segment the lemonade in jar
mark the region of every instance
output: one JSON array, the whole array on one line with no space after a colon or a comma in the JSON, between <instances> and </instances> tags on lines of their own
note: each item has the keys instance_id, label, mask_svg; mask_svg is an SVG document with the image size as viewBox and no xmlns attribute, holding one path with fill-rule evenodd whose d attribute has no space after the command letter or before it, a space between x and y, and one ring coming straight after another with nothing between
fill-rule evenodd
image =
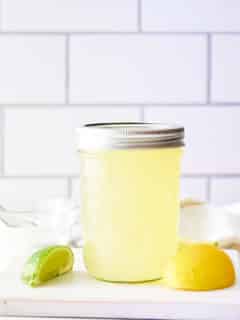
<instances>
[{"instance_id":1,"label":"lemonade in jar","mask_svg":"<svg viewBox=\"0 0 240 320\"><path fill-rule=\"evenodd\" d=\"M184 128L180 126L166 124L148 123L103 123L101 124L88 124L78 129L78 149L80 154L81 210L83 229L83 247L84 261L89 274L98 279L117 282L139 282L160 279L163 275L164 268L169 260L176 252L178 237L179 201L180 164L183 151Z\"/></svg>"}]
</instances>

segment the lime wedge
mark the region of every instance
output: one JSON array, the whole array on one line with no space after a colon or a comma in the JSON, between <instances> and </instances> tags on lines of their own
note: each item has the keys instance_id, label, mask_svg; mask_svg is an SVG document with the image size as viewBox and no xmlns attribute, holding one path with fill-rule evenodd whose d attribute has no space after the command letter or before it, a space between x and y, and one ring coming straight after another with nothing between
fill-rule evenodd
<instances>
[{"instance_id":1,"label":"lime wedge","mask_svg":"<svg viewBox=\"0 0 240 320\"><path fill-rule=\"evenodd\" d=\"M57 277L68 272L72 270L74 261L73 253L70 247L64 246L49 246L38 251L33 254L27 261L24 267L24 270L22 276L23 281L29 285L33 287L38 286L47 281Z\"/></svg>"}]
</instances>

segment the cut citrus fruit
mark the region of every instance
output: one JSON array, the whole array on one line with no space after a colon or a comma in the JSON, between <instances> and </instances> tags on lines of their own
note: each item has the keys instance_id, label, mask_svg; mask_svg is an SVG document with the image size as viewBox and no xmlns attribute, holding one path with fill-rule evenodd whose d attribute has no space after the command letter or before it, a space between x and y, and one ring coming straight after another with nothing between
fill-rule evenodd
<instances>
[{"instance_id":1,"label":"cut citrus fruit","mask_svg":"<svg viewBox=\"0 0 240 320\"><path fill-rule=\"evenodd\" d=\"M68 272L72 270L74 261L73 253L70 247L64 246L49 246L38 251L33 254L27 261L24 267L24 271L22 277L22 278L28 285L33 286L38 286L47 281L57 277Z\"/></svg>"},{"instance_id":2,"label":"cut citrus fruit","mask_svg":"<svg viewBox=\"0 0 240 320\"><path fill-rule=\"evenodd\" d=\"M179 247L176 254L171 261L166 269L165 274L164 282L167 286L178 289L187 290L214 290L228 287L234 284L235 280L235 271L231 259L226 253L215 246L210 244L200 244L185 244Z\"/></svg>"}]
</instances>

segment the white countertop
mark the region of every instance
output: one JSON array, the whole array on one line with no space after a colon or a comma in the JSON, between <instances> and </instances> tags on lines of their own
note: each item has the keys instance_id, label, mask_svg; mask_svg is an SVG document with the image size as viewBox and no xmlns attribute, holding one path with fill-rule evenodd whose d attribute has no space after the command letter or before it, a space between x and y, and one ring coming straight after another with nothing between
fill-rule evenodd
<instances>
[{"instance_id":1,"label":"white countertop","mask_svg":"<svg viewBox=\"0 0 240 320\"><path fill-rule=\"evenodd\" d=\"M42 287L36 288L30 288L22 283L20 279L20 268L22 261L13 261L7 272L0 273L0 315L5 319L9 316L18 317L14 319L47 319L53 319L57 317L64 319L71 317L77 319L84 319L89 317L93 319L120 318L144 319L149 318L161 319L208 320L212 319L225 320L240 320L240 306L239 302L240 288L238 282L234 287L222 290L203 292L194 292L178 291L165 288L156 283L136 284L117 284L98 281L88 276L80 263L76 266L76 270L72 273L56 279ZM76 260L80 262L80 256L79 252ZM237 255L235 263L239 263Z\"/></svg>"}]
</instances>

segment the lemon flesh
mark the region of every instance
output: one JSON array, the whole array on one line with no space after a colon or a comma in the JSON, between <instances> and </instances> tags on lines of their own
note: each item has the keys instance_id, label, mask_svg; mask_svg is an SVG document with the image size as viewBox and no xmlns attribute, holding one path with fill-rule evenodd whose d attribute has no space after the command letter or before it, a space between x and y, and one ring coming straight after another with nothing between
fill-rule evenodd
<instances>
[{"instance_id":1,"label":"lemon flesh","mask_svg":"<svg viewBox=\"0 0 240 320\"><path fill-rule=\"evenodd\" d=\"M42 249L34 253L27 261L24 267L22 278L24 282L31 286L38 286L47 281L57 277L72 270L74 261L74 257L71 248L64 246L51 246Z\"/></svg>"},{"instance_id":2,"label":"lemon flesh","mask_svg":"<svg viewBox=\"0 0 240 320\"><path fill-rule=\"evenodd\" d=\"M225 288L233 285L235 281L235 271L231 260L226 253L215 246L210 244L186 244L179 247L175 256L173 257L165 271L165 277L164 282L166 286L178 289L198 291L205 290L212 290Z\"/></svg>"}]
</instances>

